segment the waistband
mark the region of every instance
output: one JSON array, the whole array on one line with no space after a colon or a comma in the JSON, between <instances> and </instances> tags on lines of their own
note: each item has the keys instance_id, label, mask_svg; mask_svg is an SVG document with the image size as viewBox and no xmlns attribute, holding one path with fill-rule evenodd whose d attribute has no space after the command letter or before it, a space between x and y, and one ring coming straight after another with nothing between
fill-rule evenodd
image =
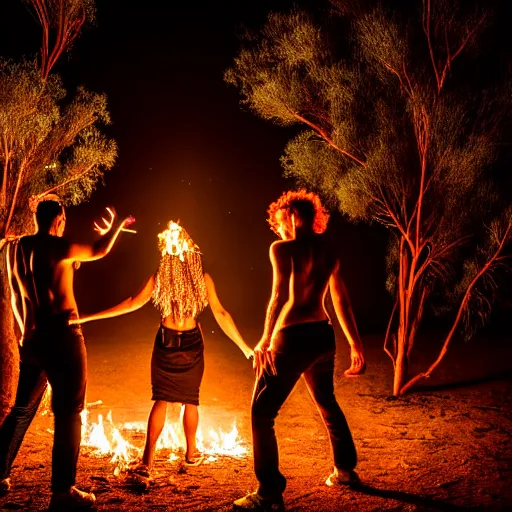
<instances>
[{"instance_id":1,"label":"waistband","mask_svg":"<svg viewBox=\"0 0 512 512\"><path fill-rule=\"evenodd\" d=\"M76 313L71 310L67 310L58 313L50 312L36 312L34 316L34 321L36 329L48 327L54 328L55 327L69 326L69 319L76 317Z\"/></svg>"},{"instance_id":2,"label":"waistband","mask_svg":"<svg viewBox=\"0 0 512 512\"><path fill-rule=\"evenodd\" d=\"M288 333L295 330L301 332L320 329L331 328L333 327L329 319L319 321L307 322L292 324L285 327L279 329L279 332Z\"/></svg>"},{"instance_id":3,"label":"waistband","mask_svg":"<svg viewBox=\"0 0 512 512\"><path fill-rule=\"evenodd\" d=\"M160 327L163 331L164 332L169 335L182 335L180 336L194 335L198 333L201 333L199 326L194 327L193 329L185 330L177 330L170 328L169 328L162 324L160 324Z\"/></svg>"},{"instance_id":4,"label":"waistband","mask_svg":"<svg viewBox=\"0 0 512 512\"><path fill-rule=\"evenodd\" d=\"M188 347L194 347L203 342L202 333L199 326L189 330L182 331L168 328L161 324L158 330L155 341L157 346L159 346L165 349L184 349Z\"/></svg>"},{"instance_id":5,"label":"waistband","mask_svg":"<svg viewBox=\"0 0 512 512\"><path fill-rule=\"evenodd\" d=\"M49 343L53 344L74 339L83 341L82 327L78 324L71 325L60 323L51 325L49 324L32 329L27 329L24 334L20 343L22 345L35 343L38 344L45 344Z\"/></svg>"},{"instance_id":6,"label":"waistband","mask_svg":"<svg viewBox=\"0 0 512 512\"><path fill-rule=\"evenodd\" d=\"M324 321L306 322L287 326L281 329L277 332L273 341L273 351L277 353L303 353L308 354L329 352L335 350L335 336L333 327L329 320Z\"/></svg>"}]
</instances>

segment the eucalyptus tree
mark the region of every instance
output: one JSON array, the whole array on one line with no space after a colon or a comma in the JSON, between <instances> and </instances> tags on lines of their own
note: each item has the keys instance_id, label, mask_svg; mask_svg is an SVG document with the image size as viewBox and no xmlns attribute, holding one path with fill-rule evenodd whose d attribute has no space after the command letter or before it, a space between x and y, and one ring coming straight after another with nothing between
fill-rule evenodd
<instances>
[{"instance_id":1,"label":"eucalyptus tree","mask_svg":"<svg viewBox=\"0 0 512 512\"><path fill-rule=\"evenodd\" d=\"M0 423L13 400L17 381L18 363L18 336L15 332L3 248L10 239L33 232L32 214L38 202L47 197L56 195L66 204L77 204L88 198L105 172L114 166L117 154L116 142L102 132L101 127L110 123L106 95L89 91L82 86L72 95L67 94L60 77L51 72L59 57L68 50L86 21L94 18L94 0L25 0L41 24L42 34L40 57L22 59L18 62L0 58L0 251L2 249L0 295Z\"/></svg>"},{"instance_id":2,"label":"eucalyptus tree","mask_svg":"<svg viewBox=\"0 0 512 512\"><path fill-rule=\"evenodd\" d=\"M332 0L329 14L299 10L271 14L260 32L247 35L231 69L226 72L225 79L240 90L243 104L262 118L284 126L297 125L303 128L286 146L282 161L286 173L301 185L318 191L350 219L383 224L390 231L387 286L395 298L384 345L394 367L394 394L402 395L421 379L428 378L441 361L459 327L476 315L484 318L489 311L496 273L505 261L512 228L510 204L500 195L495 178L504 139L504 126L511 112L512 96L507 74L503 74L495 46L478 43L485 31L492 30L494 19L486 1L426 0L406 3ZM409 364L426 307L442 294L451 301L454 317L437 358L423 371L411 375Z\"/></svg>"}]
</instances>

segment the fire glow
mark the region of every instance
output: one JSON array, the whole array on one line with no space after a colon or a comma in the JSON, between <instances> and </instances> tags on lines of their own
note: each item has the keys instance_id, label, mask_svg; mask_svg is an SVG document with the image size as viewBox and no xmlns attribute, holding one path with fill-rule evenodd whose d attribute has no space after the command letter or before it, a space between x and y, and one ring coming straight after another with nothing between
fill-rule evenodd
<instances>
[{"instance_id":1,"label":"fire glow","mask_svg":"<svg viewBox=\"0 0 512 512\"><path fill-rule=\"evenodd\" d=\"M82 437L81 446L86 449L86 455L101 458L110 457L109 461L114 467L114 474L117 476L132 463L136 462L141 458L143 447L134 445L130 440L136 439L138 444L142 445L146 432L146 424L142 422L128 422L115 426L110 410L105 418L98 412L96 421L92 421L90 410L86 408L81 412L82 426ZM221 428L210 428L203 430L199 424L197 435L197 449L206 455L205 463L211 463L217 461L219 457L244 458L248 453L245 442L240 436L234 420L229 431L225 431ZM172 463L182 460L184 455L185 440L180 417L180 422L166 422L156 446L157 451L168 452L167 462ZM40 413L43 417L51 413L50 405L51 390L49 385L41 404ZM89 407L102 406L102 400L88 404ZM47 430L53 434L52 429Z\"/></svg>"},{"instance_id":2,"label":"fire glow","mask_svg":"<svg viewBox=\"0 0 512 512\"><path fill-rule=\"evenodd\" d=\"M116 465L116 472L141 458L142 448L134 445L128 439L135 437L139 439L145 437L146 427L145 422L129 422L122 424L118 427L113 423L111 410L104 419L102 414L98 414L96 422L90 420L90 413L86 408L82 413L82 446L88 448L89 455L100 457L110 457L110 463ZM225 432L221 429L208 428L204 434L200 425L197 435L197 445L199 450L208 456L205 462L215 462L219 456L225 456L239 458L246 456L247 449L240 436L234 421L230 431ZM164 450L169 451L167 462L175 462L183 458L185 442L181 424L177 422L171 423L167 421L157 443L157 451Z\"/></svg>"}]
</instances>

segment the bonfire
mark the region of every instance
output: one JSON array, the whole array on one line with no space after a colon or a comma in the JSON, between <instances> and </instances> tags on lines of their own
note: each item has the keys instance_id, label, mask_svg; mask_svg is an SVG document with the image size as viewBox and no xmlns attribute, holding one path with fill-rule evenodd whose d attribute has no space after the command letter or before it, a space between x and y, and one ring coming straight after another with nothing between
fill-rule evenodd
<instances>
[{"instance_id":1,"label":"bonfire","mask_svg":"<svg viewBox=\"0 0 512 512\"><path fill-rule=\"evenodd\" d=\"M146 431L146 422L127 422L116 425L113 420L113 415L110 409L104 418L100 412L93 421L90 408L103 405L102 400L88 404L81 414L82 420L82 439L81 446L85 448L85 453L93 457L108 458L116 476L141 457ZM198 449L206 455L205 463L212 463L218 461L222 457L243 458L248 454L247 445L241 438L234 420L229 429L225 430L221 427L204 429L199 426L197 434L197 441ZM185 441L181 421L171 422L167 421L157 443L157 451L168 454L167 459L168 463L175 463L183 459ZM41 407L41 414L47 416L50 412L50 388L49 386Z\"/></svg>"}]
</instances>

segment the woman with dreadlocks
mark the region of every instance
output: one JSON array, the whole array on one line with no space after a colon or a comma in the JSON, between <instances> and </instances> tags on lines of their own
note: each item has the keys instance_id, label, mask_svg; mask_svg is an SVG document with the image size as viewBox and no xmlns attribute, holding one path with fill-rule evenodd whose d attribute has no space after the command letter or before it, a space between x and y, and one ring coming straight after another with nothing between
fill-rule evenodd
<instances>
[{"instance_id":1,"label":"woman with dreadlocks","mask_svg":"<svg viewBox=\"0 0 512 512\"><path fill-rule=\"evenodd\" d=\"M216 320L223 331L242 351L247 358L253 357L253 351L243 340L230 315L223 307L218 299L213 281L209 274L203 272L202 255L184 228L171 221L166 230L158 235L161 257L158 272L149 278L138 294L107 310L79 319L77 323L117 316L137 310L151 299L161 315L161 323L156 335L151 362L152 399L154 403L149 417L145 447L141 464L134 470L148 483L157 441L164 427L168 402L184 404L183 425L186 442L185 464L198 466L204 459L197 449L196 438L198 420L199 390L204 370L203 337L197 319L200 314L209 304Z\"/></svg>"}]
</instances>

